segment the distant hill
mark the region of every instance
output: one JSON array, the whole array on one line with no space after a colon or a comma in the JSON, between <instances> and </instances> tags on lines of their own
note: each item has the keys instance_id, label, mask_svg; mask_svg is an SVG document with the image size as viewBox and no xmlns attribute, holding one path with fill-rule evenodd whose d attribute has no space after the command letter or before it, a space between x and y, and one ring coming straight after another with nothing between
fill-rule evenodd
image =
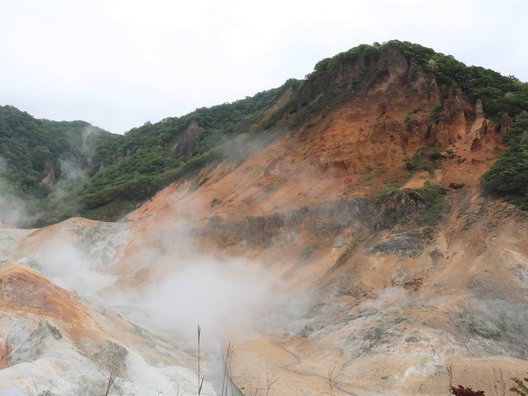
<instances>
[{"instance_id":1,"label":"distant hill","mask_svg":"<svg viewBox=\"0 0 528 396\"><path fill-rule=\"evenodd\" d=\"M0 182L2 187L0 196L13 207L13 201L23 201L27 210L34 216L44 209L46 200L53 192L96 173L105 154L105 147L120 137L93 126L83 121L61 122L37 119L13 106L0 106Z\"/></svg>"},{"instance_id":2,"label":"distant hill","mask_svg":"<svg viewBox=\"0 0 528 396\"><path fill-rule=\"evenodd\" d=\"M147 123L120 136L111 134L82 121L58 122L35 119L11 106L0 107L0 154L3 166L2 179L13 186L13 192L30 201L32 210L41 214L33 219L38 224L45 224L78 214L97 219L113 220L121 216L168 184L220 159L232 144L268 136L271 132L296 131L309 124L314 117L326 114L345 105L349 101L366 95L371 85L384 80L392 67L396 70L400 61L410 64L410 73L422 73L433 78L429 90L438 90L439 100L429 123L430 130L448 116L445 107L455 89L471 104L481 103L485 117L503 126L528 109L528 85L511 76L505 76L485 68L465 65L452 57L410 42L390 41L384 44L362 45L316 63L314 71L301 81L289 80L282 86L235 102L196 110L184 116L167 118L157 123ZM483 180L487 191L526 200L526 189L505 188L490 176ZM524 172L521 166L513 160L516 172ZM493 171L507 178L507 172ZM498 161L497 167L505 167L505 162ZM413 95L413 87L409 86L409 95ZM512 168L511 154L508 162Z\"/></svg>"}]
</instances>

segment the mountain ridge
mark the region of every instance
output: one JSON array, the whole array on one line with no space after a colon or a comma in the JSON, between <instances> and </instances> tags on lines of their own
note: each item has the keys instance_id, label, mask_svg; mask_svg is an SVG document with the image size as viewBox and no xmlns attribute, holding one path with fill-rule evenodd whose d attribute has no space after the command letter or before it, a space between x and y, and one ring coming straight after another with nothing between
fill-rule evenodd
<instances>
[{"instance_id":1,"label":"mountain ridge","mask_svg":"<svg viewBox=\"0 0 528 396\"><path fill-rule=\"evenodd\" d=\"M216 158L221 147L236 144L233 139L250 139L269 130L296 130L309 123L312 117L330 112L363 95L375 84L387 84L400 67L408 67L408 81L399 88L407 90L407 95L424 95L437 102L427 126L434 135L443 118L451 116L444 105L464 95L470 107L477 102L484 104L479 108L504 132L528 104L528 85L510 76L505 77L491 70L474 66L468 67L452 58L416 44L394 40L382 44L362 45L317 63L313 71L303 80L289 80L280 87L231 103L200 109L180 117L169 117L155 124L148 123L126 132L124 136L113 136L97 146L93 154L95 167L83 170L87 177L66 183L60 193L54 194L34 181L35 189L39 189L38 198L41 214L37 224L46 224L69 216L82 214L91 218L111 220L122 216L166 185L187 174L191 174ZM60 167L56 165L40 176L45 186L60 173ZM411 126L418 105L410 110L404 121ZM416 89L411 85L425 83L429 86ZM476 117L476 109L468 107L466 111ZM443 146L432 139L428 144ZM380 108L381 118L385 110Z\"/></svg>"}]
</instances>

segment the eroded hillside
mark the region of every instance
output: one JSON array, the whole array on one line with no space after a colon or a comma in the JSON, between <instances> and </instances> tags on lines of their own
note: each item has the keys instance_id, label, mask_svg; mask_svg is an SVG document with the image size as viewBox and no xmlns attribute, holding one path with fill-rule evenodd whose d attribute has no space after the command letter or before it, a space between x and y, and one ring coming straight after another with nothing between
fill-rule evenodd
<instances>
[{"instance_id":1,"label":"eroded hillside","mask_svg":"<svg viewBox=\"0 0 528 396\"><path fill-rule=\"evenodd\" d=\"M471 84L451 85L427 63L392 44L374 50L355 51L324 62L295 90L286 91L257 121L264 129L229 140L217 153L115 224L74 219L35 231L4 230L0 247L5 260L0 293L5 331L1 375L12 393L30 381L21 364L40 371L43 360L34 347L18 346L50 334L40 350L46 359L91 366L90 381L104 383L105 367L96 352L109 345L121 354L124 371L116 383L115 394L178 394L169 387L181 384L183 394L193 394L196 352L193 339L198 321L204 330L204 355L208 392L221 394L223 364L213 360L233 342L227 373L244 395L268 391L274 395L446 395L450 384L485 390L487 395L507 395L512 376L521 377L528 371L527 310L528 251L526 214L514 206L481 194L481 177L495 161L518 109L509 114L497 112L504 102L494 102L487 111L488 97L475 98L468 94ZM54 366L55 374L42 388L80 395L97 385ZM184 156L190 154L193 139L203 132L198 122L191 122L170 149ZM33 284L40 298L24 292L26 284ZM55 342L67 351L57 359ZM141 377L137 361L149 367ZM15 351L33 351L31 357Z\"/></svg>"},{"instance_id":2,"label":"eroded hillside","mask_svg":"<svg viewBox=\"0 0 528 396\"><path fill-rule=\"evenodd\" d=\"M328 390L328 370L335 370L335 394L382 392L405 394L445 394L449 381L446 368L453 367L453 381L486 390L488 394L503 394L497 382L526 371L525 307L526 301L524 274L526 268L525 217L510 206L480 196L480 175L494 162L509 120L506 116L499 125L485 118L479 101L475 106L453 88L445 99L440 97L437 81L393 52L383 79L370 80L363 92L339 110L313 117L309 123L284 135L243 162L226 161L203 171L194 181L169 187L127 218L141 226L136 231L147 237L163 224L174 224L174 217L193 230L190 237L196 245L221 255L250 257L295 287L306 286L315 299L303 319L274 336L243 341L233 360L233 377L240 387L250 390L265 387L267 373L283 379L274 388L280 394L322 394ZM128 270L133 270L134 245L126 258Z\"/></svg>"}]
</instances>

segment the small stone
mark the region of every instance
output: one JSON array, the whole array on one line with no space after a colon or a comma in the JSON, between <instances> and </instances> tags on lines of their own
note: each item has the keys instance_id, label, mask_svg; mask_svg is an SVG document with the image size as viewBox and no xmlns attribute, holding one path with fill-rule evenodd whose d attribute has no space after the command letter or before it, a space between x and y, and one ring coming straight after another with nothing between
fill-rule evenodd
<instances>
[{"instance_id":1,"label":"small stone","mask_svg":"<svg viewBox=\"0 0 528 396\"><path fill-rule=\"evenodd\" d=\"M453 182L449 184L449 187L452 189L460 189L466 186L465 185L464 183L459 183Z\"/></svg>"},{"instance_id":2,"label":"small stone","mask_svg":"<svg viewBox=\"0 0 528 396\"><path fill-rule=\"evenodd\" d=\"M219 199L217 198L215 198L211 201L210 205L212 209L213 208L223 202Z\"/></svg>"}]
</instances>

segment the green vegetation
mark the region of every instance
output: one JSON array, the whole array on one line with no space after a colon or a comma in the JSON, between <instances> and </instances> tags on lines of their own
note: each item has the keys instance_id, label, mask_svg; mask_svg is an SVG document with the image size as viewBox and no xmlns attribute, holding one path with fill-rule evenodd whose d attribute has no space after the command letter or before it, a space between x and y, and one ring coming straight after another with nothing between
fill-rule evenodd
<instances>
[{"instance_id":1,"label":"green vegetation","mask_svg":"<svg viewBox=\"0 0 528 396\"><path fill-rule=\"evenodd\" d=\"M421 107L417 107L414 109L406 115L406 119L405 117L404 122L405 125L409 125L413 123L415 119L417 113L423 109Z\"/></svg>"},{"instance_id":2,"label":"green vegetation","mask_svg":"<svg viewBox=\"0 0 528 396\"><path fill-rule=\"evenodd\" d=\"M353 254L358 246L358 242L356 240L352 240L349 244L345 250L339 257L336 261L334 268L337 268L341 266L347 262L350 257L352 257Z\"/></svg>"},{"instance_id":3,"label":"green vegetation","mask_svg":"<svg viewBox=\"0 0 528 396\"><path fill-rule=\"evenodd\" d=\"M437 223L440 219L442 214L447 207L447 203L445 199L445 196L447 192L443 187L426 182L423 188L417 190L418 197L426 204L427 209L420 221L421 224L432 225Z\"/></svg>"},{"instance_id":4,"label":"green vegetation","mask_svg":"<svg viewBox=\"0 0 528 396\"><path fill-rule=\"evenodd\" d=\"M404 41L393 40L380 45L360 45L333 57L324 59L317 63L313 72L306 76L306 80L300 85L298 93L289 110L298 112L294 118L294 125L305 121L312 115L325 110L339 107L359 91L361 87L375 77L383 77L387 66L394 60L389 56L382 56L390 50L395 50L404 55L408 62L416 64L435 76L443 98L447 97L451 88L459 88L473 104L478 99L482 100L486 116L498 121L502 113L506 112L511 116L515 116L528 108L528 85L511 76L504 76L492 70L475 66L468 66L451 56L436 52L432 49ZM441 116L442 106L441 103L431 117L436 118ZM414 114L410 114L407 119L408 124L412 121Z\"/></svg>"},{"instance_id":5,"label":"green vegetation","mask_svg":"<svg viewBox=\"0 0 528 396\"><path fill-rule=\"evenodd\" d=\"M447 190L439 185L426 181L422 188L407 188L399 190L397 186L384 188L376 197L377 201L382 202L397 192L399 197L406 197L405 201L410 200L417 203L421 213L421 215L417 222L420 225L433 226L439 222L444 212L448 206L448 202L446 199Z\"/></svg>"},{"instance_id":6,"label":"green vegetation","mask_svg":"<svg viewBox=\"0 0 528 396\"><path fill-rule=\"evenodd\" d=\"M266 193L270 193L278 189L279 187L280 186L288 182L290 177L284 176L276 178L272 183L271 183L264 188L264 190Z\"/></svg>"},{"instance_id":7,"label":"green vegetation","mask_svg":"<svg viewBox=\"0 0 528 396\"><path fill-rule=\"evenodd\" d=\"M405 125L409 125L413 123L415 119L415 113L410 112L412 113L407 114L406 118L404 119L404 123Z\"/></svg>"},{"instance_id":8,"label":"green vegetation","mask_svg":"<svg viewBox=\"0 0 528 396\"><path fill-rule=\"evenodd\" d=\"M439 161L453 155L452 150L448 149L443 149L426 146L426 147L418 149L415 153L411 158L405 158L405 164L408 171L414 172L418 171L423 170L431 172L432 170L437 169L439 165Z\"/></svg>"},{"instance_id":9,"label":"green vegetation","mask_svg":"<svg viewBox=\"0 0 528 396\"><path fill-rule=\"evenodd\" d=\"M380 48L368 45L360 45L333 57L324 59L316 64L313 72L307 75L305 80L300 84L296 93L285 110L294 115L290 121L290 125L294 127L304 124L315 115L340 107L353 97L360 89L377 71L375 66L380 58ZM362 63L362 67L356 70L356 62Z\"/></svg>"},{"instance_id":10,"label":"green vegetation","mask_svg":"<svg viewBox=\"0 0 528 396\"><path fill-rule=\"evenodd\" d=\"M64 122L57 122L45 120L38 120L12 106L0 106L0 155L3 160L2 178L9 182L16 191L25 195L41 198L47 195L48 191L47 186L41 182L44 174L48 172L53 174L57 179L73 169L82 171L93 172L98 165L97 158L93 158L97 148L115 140L116 136L102 130L82 121Z\"/></svg>"},{"instance_id":11,"label":"green vegetation","mask_svg":"<svg viewBox=\"0 0 528 396\"><path fill-rule=\"evenodd\" d=\"M207 164L224 157L246 155L256 148L249 144L251 131L257 130L266 110L270 109L280 96L295 83L293 79L282 87L260 93L235 102L197 110L185 116L165 119L155 124L147 123L141 127L132 129L123 136L111 134L82 121L66 122L57 122L35 119L28 114L10 106L0 107L0 182L4 196L8 190L27 203L32 214L32 225L43 225L79 214L99 219L114 220L171 182L191 173ZM51 178L49 183L43 182L46 177Z\"/></svg>"},{"instance_id":12,"label":"green vegetation","mask_svg":"<svg viewBox=\"0 0 528 396\"><path fill-rule=\"evenodd\" d=\"M482 183L485 190L489 193L504 197L518 204L524 209L528 209L528 112L523 112L516 117L512 126L505 137L510 142L504 150L497 161L487 173L483 175Z\"/></svg>"},{"instance_id":13,"label":"green vegetation","mask_svg":"<svg viewBox=\"0 0 528 396\"><path fill-rule=\"evenodd\" d=\"M80 179L95 173L101 164L100 160L104 155L103 148L116 141L120 137L102 130L82 121L62 122L35 119L27 113L10 106L0 106L0 181L1 191L4 198L20 200L25 202L28 209L33 212L43 210L45 199L55 190L56 194L66 192Z\"/></svg>"},{"instance_id":14,"label":"green vegetation","mask_svg":"<svg viewBox=\"0 0 528 396\"><path fill-rule=\"evenodd\" d=\"M432 123L440 121L443 117L443 112L444 108L442 103L438 104L432 109L432 113L431 114L429 117L429 122Z\"/></svg>"},{"instance_id":15,"label":"green vegetation","mask_svg":"<svg viewBox=\"0 0 528 396\"><path fill-rule=\"evenodd\" d=\"M377 168L375 168L371 166L366 166L364 170L368 173L366 175L362 177L358 180L357 185L362 186L368 185L378 176L382 175L386 173L385 165L382 162L381 164L377 164Z\"/></svg>"},{"instance_id":16,"label":"green vegetation","mask_svg":"<svg viewBox=\"0 0 528 396\"><path fill-rule=\"evenodd\" d=\"M513 76L504 76L492 70L475 66L467 66L450 55L445 55L417 44L392 40L383 45L403 52L406 58L422 66L424 70L432 73L440 84L441 92L447 97L449 87L459 87L472 103L481 98L487 116L497 120L504 111L511 116L515 116L524 110L528 109L528 84L521 82Z\"/></svg>"},{"instance_id":17,"label":"green vegetation","mask_svg":"<svg viewBox=\"0 0 528 396\"><path fill-rule=\"evenodd\" d=\"M157 191L173 181L202 167L223 155L222 149L228 150L229 144L238 143L245 138L235 139L259 122L259 114L271 107L287 87L283 86L236 102L224 104L208 108L202 108L182 117L165 119L155 124L148 123L139 128L131 129L115 147L109 149L113 154L108 157L103 168L76 192L77 201L83 209L93 209L117 200L122 200L126 197L126 202L138 202L153 195ZM197 126L198 133L188 136L191 123ZM186 145L186 152L180 153L170 148Z\"/></svg>"},{"instance_id":18,"label":"green vegetation","mask_svg":"<svg viewBox=\"0 0 528 396\"><path fill-rule=\"evenodd\" d=\"M368 65L378 61L379 60L380 50L382 46L375 46L363 44L341 53L340 53L333 57L323 59L316 64L312 73L307 76L308 79L316 77L324 73L330 73L335 74L342 70L344 64L350 63L354 63L361 57L363 57Z\"/></svg>"},{"instance_id":19,"label":"green vegetation","mask_svg":"<svg viewBox=\"0 0 528 396\"><path fill-rule=\"evenodd\" d=\"M305 248L301 253L301 258L304 260L308 259L319 247L319 245L318 243L314 243Z\"/></svg>"},{"instance_id":20,"label":"green vegetation","mask_svg":"<svg viewBox=\"0 0 528 396\"><path fill-rule=\"evenodd\" d=\"M445 198L447 191L439 185L437 185L426 182L423 188L411 190L408 191L417 201L423 203L426 209L419 222L421 225L434 225L439 221L447 205Z\"/></svg>"}]
</instances>

